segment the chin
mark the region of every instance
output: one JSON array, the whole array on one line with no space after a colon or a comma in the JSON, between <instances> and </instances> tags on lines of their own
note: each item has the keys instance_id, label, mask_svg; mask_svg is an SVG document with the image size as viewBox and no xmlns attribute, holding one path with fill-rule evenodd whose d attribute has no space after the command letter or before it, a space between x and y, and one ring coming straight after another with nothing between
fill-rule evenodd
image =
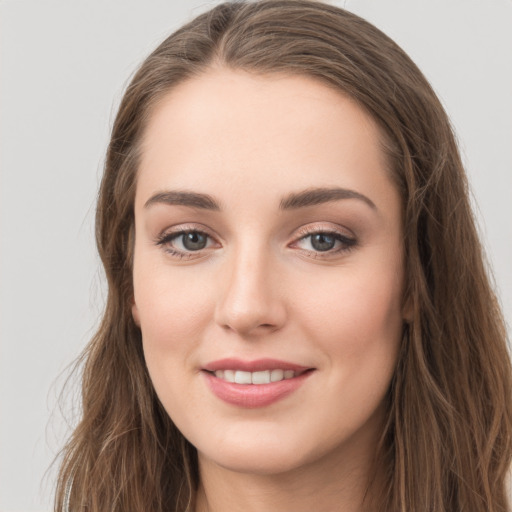
<instances>
[{"instance_id":1,"label":"chin","mask_svg":"<svg viewBox=\"0 0 512 512\"><path fill-rule=\"evenodd\" d=\"M288 438L287 442L283 442L283 436L256 436L249 439L245 438L236 441L232 438L227 442L213 446L206 446L204 451L198 450L199 462L203 461L208 464L213 464L233 472L265 476L289 473L307 465L318 459L322 459L325 455L322 450L316 449L311 450L302 442Z\"/></svg>"},{"instance_id":2,"label":"chin","mask_svg":"<svg viewBox=\"0 0 512 512\"><path fill-rule=\"evenodd\" d=\"M290 472L301 467L305 461L298 458L296 453L276 453L275 450L267 450L261 447L255 452L244 450L242 454L239 450L232 453L224 453L214 458L205 457L215 464L227 470L238 473L266 476L282 474Z\"/></svg>"}]
</instances>

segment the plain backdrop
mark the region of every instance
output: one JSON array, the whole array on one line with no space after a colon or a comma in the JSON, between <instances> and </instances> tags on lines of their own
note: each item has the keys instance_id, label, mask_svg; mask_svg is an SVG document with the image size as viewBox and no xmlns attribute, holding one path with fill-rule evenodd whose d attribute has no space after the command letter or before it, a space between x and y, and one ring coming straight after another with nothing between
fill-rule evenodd
<instances>
[{"instance_id":1,"label":"plain backdrop","mask_svg":"<svg viewBox=\"0 0 512 512\"><path fill-rule=\"evenodd\" d=\"M70 430L73 409L72 392L64 402L64 417L56 403L69 367L91 336L102 310L104 290L93 238L94 203L113 115L127 80L140 61L171 31L215 3L194 0L0 0L0 308L0 512L50 511L55 470L46 471ZM481 230L509 326L512 321L512 6L511 0L351 0L332 2L365 17L397 41L417 63L434 86L453 121L470 179Z\"/></svg>"}]
</instances>

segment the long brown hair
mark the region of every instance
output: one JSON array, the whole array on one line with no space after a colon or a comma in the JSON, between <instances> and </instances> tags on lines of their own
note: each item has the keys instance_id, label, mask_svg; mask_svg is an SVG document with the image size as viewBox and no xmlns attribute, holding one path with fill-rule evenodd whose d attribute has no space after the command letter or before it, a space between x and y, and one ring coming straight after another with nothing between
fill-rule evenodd
<instances>
[{"instance_id":1,"label":"long brown hair","mask_svg":"<svg viewBox=\"0 0 512 512\"><path fill-rule=\"evenodd\" d=\"M450 123L437 97L420 71L399 47L371 24L344 10L318 2L303 0L267 0L221 4L201 15L166 39L144 62L127 88L114 124L98 200L96 224L97 243L108 283L108 299L101 326L82 356L82 418L64 450L54 510L162 512L191 510L199 475L195 449L183 438L157 399L144 362L140 332L131 317L132 284L133 208L141 136L154 106L172 88L216 65L262 74L285 73L313 77L353 98L378 122L382 130L394 180L403 199L406 288L404 300L412 309L389 394L388 413L382 436L378 462L385 476L380 502L382 511L460 511L503 512L508 510L505 478L510 464L512 445L511 371L504 322L491 286L468 198L468 186Z\"/></svg>"}]
</instances>

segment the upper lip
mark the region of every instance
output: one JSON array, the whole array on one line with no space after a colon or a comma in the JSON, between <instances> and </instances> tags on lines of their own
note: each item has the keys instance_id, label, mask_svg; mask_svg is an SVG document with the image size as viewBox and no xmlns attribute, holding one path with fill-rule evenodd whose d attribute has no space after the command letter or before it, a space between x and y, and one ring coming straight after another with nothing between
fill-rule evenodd
<instances>
[{"instance_id":1,"label":"upper lip","mask_svg":"<svg viewBox=\"0 0 512 512\"><path fill-rule=\"evenodd\" d=\"M219 370L238 370L250 372L279 369L286 370L292 370L296 372L300 372L312 368L280 360L268 358L264 358L250 361L246 361L234 358L225 358L219 360L213 361L207 364L203 368L203 370L213 372Z\"/></svg>"}]
</instances>

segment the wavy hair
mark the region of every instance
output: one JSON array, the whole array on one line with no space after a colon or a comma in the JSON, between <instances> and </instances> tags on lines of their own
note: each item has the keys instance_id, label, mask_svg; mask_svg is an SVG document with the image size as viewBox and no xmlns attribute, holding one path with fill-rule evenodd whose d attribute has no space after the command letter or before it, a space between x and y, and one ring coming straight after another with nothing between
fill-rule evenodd
<instances>
[{"instance_id":1,"label":"wavy hair","mask_svg":"<svg viewBox=\"0 0 512 512\"><path fill-rule=\"evenodd\" d=\"M154 106L173 87L218 65L265 75L284 73L312 77L354 99L380 125L391 167L391 175L401 195L403 205L406 288L403 301L411 305L411 313L388 396L387 419L383 426L378 462L386 477L379 501L381 511L406 512L505 512L508 508L506 482L512 451L511 367L503 318L491 287L468 196L468 185L450 122L431 86L403 50L370 23L340 8L309 0L267 0L223 3L202 14L167 38L143 63L127 87L112 129L97 206L96 237L108 284L108 297L101 325L79 360L82 377L82 417L63 451L55 502L55 511L90 512L190 512L199 478L196 452L176 428L155 394L144 360L140 333L131 316L134 201L141 139Z\"/></svg>"}]
</instances>

